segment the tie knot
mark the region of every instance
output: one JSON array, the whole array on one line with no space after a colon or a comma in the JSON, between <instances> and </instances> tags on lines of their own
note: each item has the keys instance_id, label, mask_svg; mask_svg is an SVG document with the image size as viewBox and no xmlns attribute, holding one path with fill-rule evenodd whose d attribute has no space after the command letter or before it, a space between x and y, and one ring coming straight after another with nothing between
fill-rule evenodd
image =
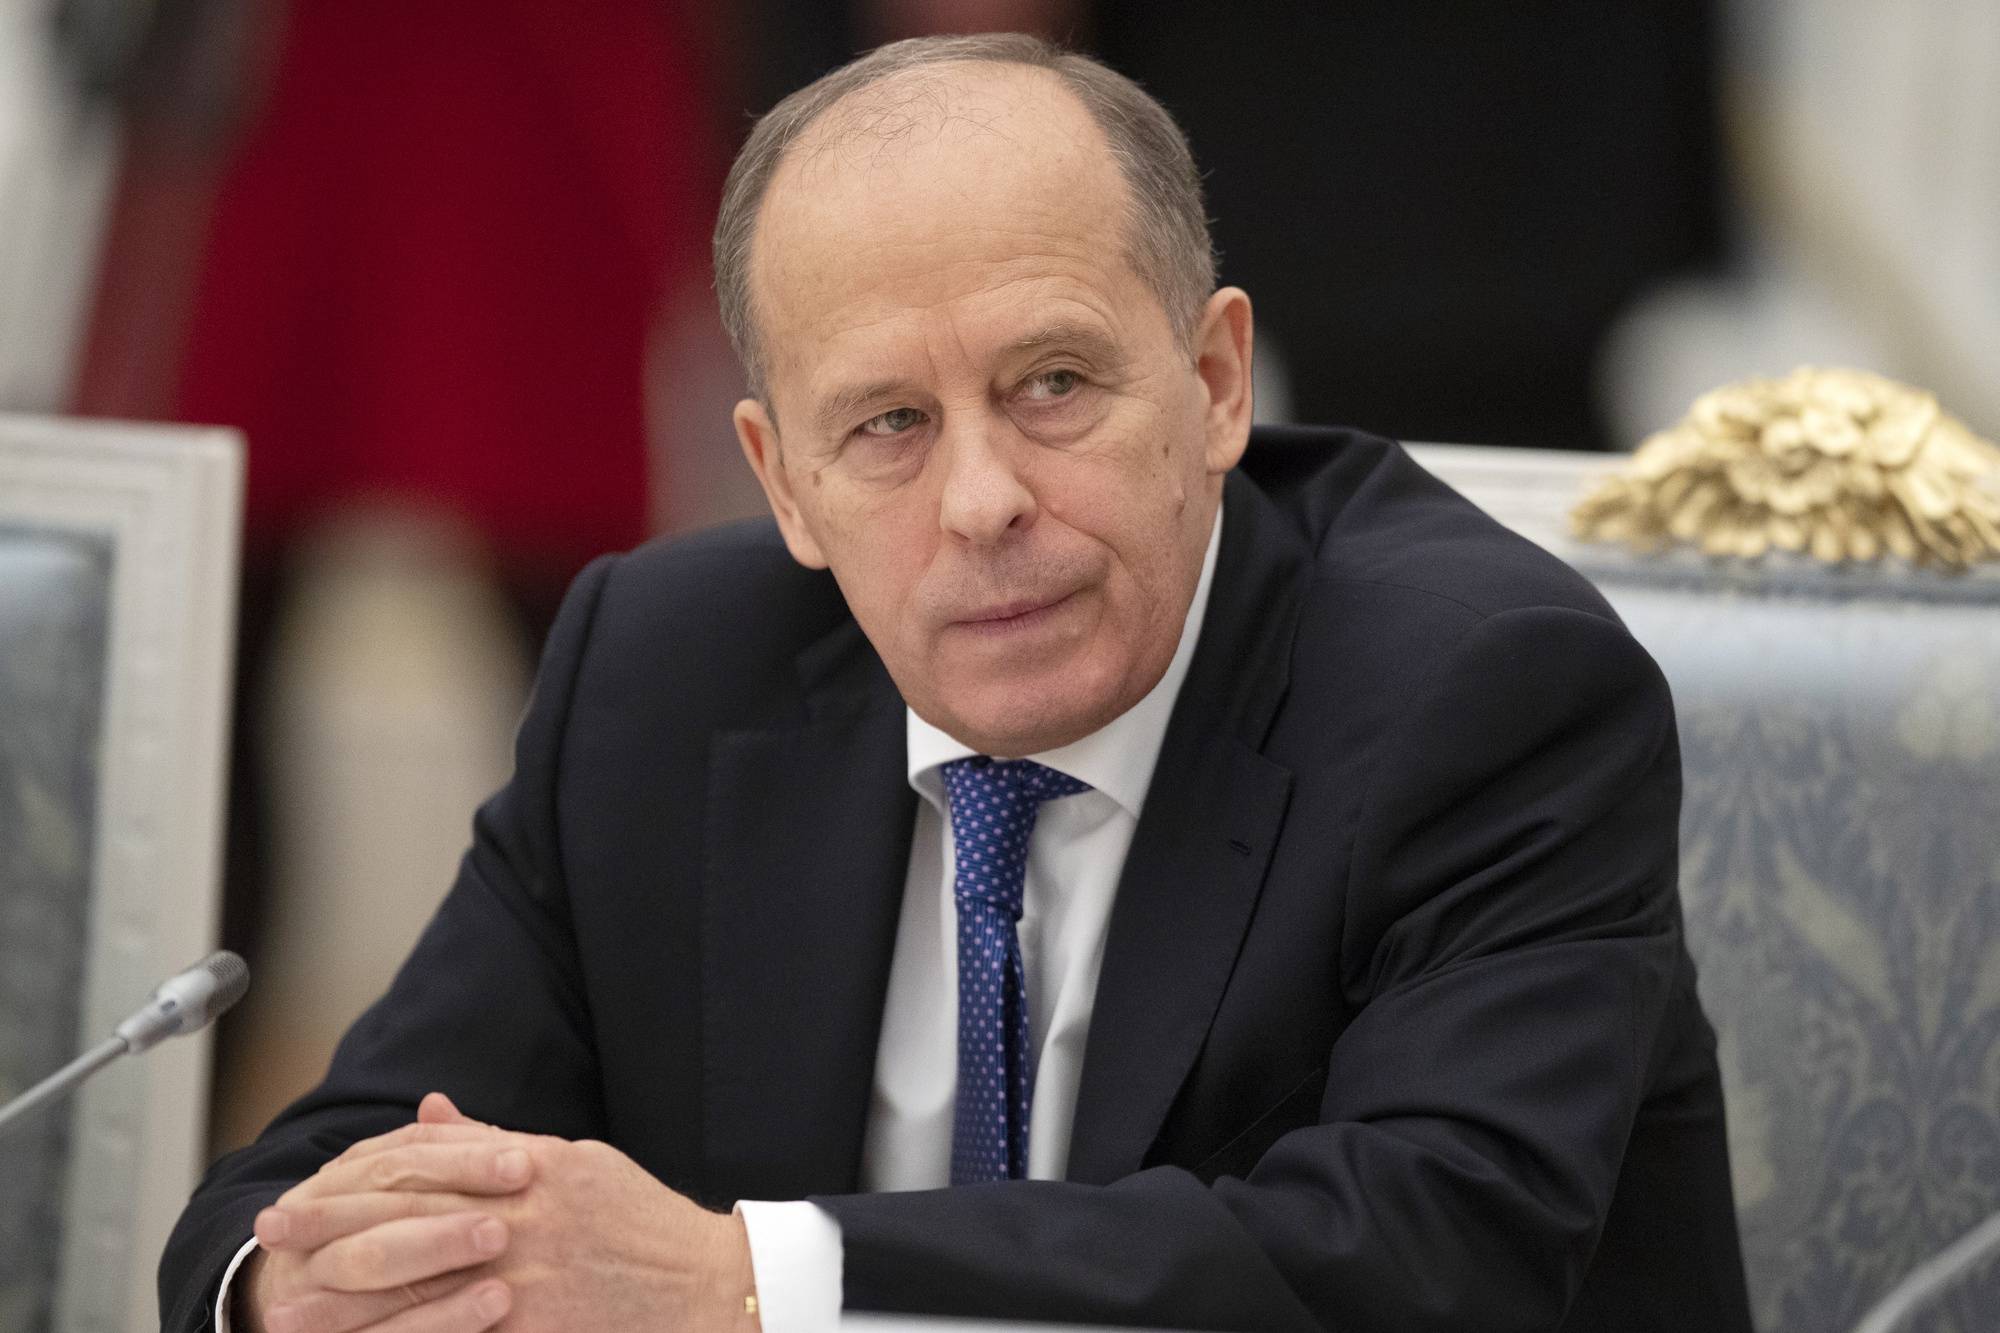
<instances>
[{"instance_id":1,"label":"tie knot","mask_svg":"<svg viewBox=\"0 0 2000 1333\"><path fill-rule=\"evenodd\" d=\"M1042 802L1092 790L1087 783L1031 760L996 760L983 756L975 756L941 764L941 771L953 808L962 800L1022 800L1032 808Z\"/></svg>"},{"instance_id":2,"label":"tie knot","mask_svg":"<svg viewBox=\"0 0 2000 1333\"><path fill-rule=\"evenodd\" d=\"M975 757L942 764L956 851L955 896L989 902L1018 919L1022 909L1022 892L1028 844L1041 803L1090 790L1088 784L1032 761Z\"/></svg>"}]
</instances>

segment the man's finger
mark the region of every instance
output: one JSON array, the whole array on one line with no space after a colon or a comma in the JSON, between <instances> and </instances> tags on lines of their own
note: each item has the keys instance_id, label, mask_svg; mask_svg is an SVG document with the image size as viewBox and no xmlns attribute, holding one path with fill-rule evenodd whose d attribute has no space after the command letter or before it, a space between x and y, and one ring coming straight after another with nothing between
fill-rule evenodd
<instances>
[{"instance_id":1,"label":"man's finger","mask_svg":"<svg viewBox=\"0 0 2000 1333\"><path fill-rule=\"evenodd\" d=\"M462 1273L413 1284L393 1292L355 1293L316 1291L278 1302L260 1313L266 1333L352 1333L356 1330L368 1329L421 1307L454 1299L470 1286L482 1284Z\"/></svg>"},{"instance_id":2,"label":"man's finger","mask_svg":"<svg viewBox=\"0 0 2000 1333\"><path fill-rule=\"evenodd\" d=\"M353 1143L335 1160L340 1161L377 1154L390 1149L420 1143L474 1142L489 1138L498 1131L468 1120L449 1123L430 1121L413 1122L388 1133Z\"/></svg>"},{"instance_id":3,"label":"man's finger","mask_svg":"<svg viewBox=\"0 0 2000 1333\"><path fill-rule=\"evenodd\" d=\"M503 1280L490 1279L469 1286L449 1296L417 1306L373 1326L368 1333L481 1333L497 1324L512 1309L512 1291Z\"/></svg>"},{"instance_id":4,"label":"man's finger","mask_svg":"<svg viewBox=\"0 0 2000 1333\"><path fill-rule=\"evenodd\" d=\"M419 1104L418 1119L420 1124L480 1126L484 1123L467 1116L459 1109L448 1095L440 1091L433 1091L425 1096Z\"/></svg>"},{"instance_id":5,"label":"man's finger","mask_svg":"<svg viewBox=\"0 0 2000 1333\"><path fill-rule=\"evenodd\" d=\"M371 1333L481 1333L503 1319L512 1308L512 1292L505 1282L495 1279L476 1283L446 1298L427 1302L379 1324Z\"/></svg>"},{"instance_id":6,"label":"man's finger","mask_svg":"<svg viewBox=\"0 0 2000 1333\"><path fill-rule=\"evenodd\" d=\"M510 1194L522 1189L533 1176L533 1162L526 1150L509 1139L482 1138L465 1142L408 1144L369 1155L334 1161L278 1198L279 1207L288 1207L305 1199L352 1193L391 1191L434 1191L486 1196Z\"/></svg>"},{"instance_id":7,"label":"man's finger","mask_svg":"<svg viewBox=\"0 0 2000 1333\"><path fill-rule=\"evenodd\" d=\"M378 1191L303 1198L265 1208L254 1220L254 1235L265 1249L309 1252L338 1239L389 1221L474 1210L477 1204L468 1196L455 1193L423 1191Z\"/></svg>"},{"instance_id":8,"label":"man's finger","mask_svg":"<svg viewBox=\"0 0 2000 1333\"><path fill-rule=\"evenodd\" d=\"M354 1292L386 1291L488 1262L504 1252L509 1236L507 1225L498 1218L471 1211L432 1217L405 1218L385 1223L331 1242L311 1254L306 1263L306 1275L314 1282L333 1291Z\"/></svg>"}]
</instances>

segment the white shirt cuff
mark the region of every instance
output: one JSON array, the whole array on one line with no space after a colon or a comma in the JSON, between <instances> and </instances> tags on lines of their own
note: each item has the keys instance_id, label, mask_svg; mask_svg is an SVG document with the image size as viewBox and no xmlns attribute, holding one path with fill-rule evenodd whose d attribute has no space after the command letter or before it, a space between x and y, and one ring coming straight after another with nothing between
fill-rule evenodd
<instances>
[{"instance_id":1,"label":"white shirt cuff","mask_svg":"<svg viewBox=\"0 0 2000 1333\"><path fill-rule=\"evenodd\" d=\"M807 1201L775 1202L741 1201L735 1209L747 1229L762 1333L833 1333L838 1327L842 1302L843 1242L839 1223L828 1213Z\"/></svg>"},{"instance_id":2,"label":"white shirt cuff","mask_svg":"<svg viewBox=\"0 0 2000 1333\"><path fill-rule=\"evenodd\" d=\"M214 1326L216 1333L231 1333L229 1306L230 1287L234 1277L248 1257L257 1249L258 1243L253 1236L237 1252L226 1269L219 1288L214 1317Z\"/></svg>"}]
</instances>

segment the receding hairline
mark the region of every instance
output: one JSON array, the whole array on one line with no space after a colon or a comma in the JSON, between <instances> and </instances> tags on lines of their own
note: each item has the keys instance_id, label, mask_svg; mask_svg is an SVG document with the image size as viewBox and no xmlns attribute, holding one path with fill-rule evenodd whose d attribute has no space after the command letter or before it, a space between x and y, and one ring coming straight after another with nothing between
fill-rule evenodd
<instances>
[{"instance_id":1,"label":"receding hairline","mask_svg":"<svg viewBox=\"0 0 2000 1333\"><path fill-rule=\"evenodd\" d=\"M1048 95L1048 105L1067 104L1088 128L1093 143L1104 151L1114 170L1117 165L1108 137L1085 101L1056 69L1017 61L961 57L892 70L873 80L844 91L803 125L779 155L765 184L765 199L789 165L796 163L802 154L815 155L870 137L886 142L918 132L927 124L939 126L966 118L967 101L976 101L980 84L1036 89ZM971 78L955 82L953 73Z\"/></svg>"},{"instance_id":2,"label":"receding hairline","mask_svg":"<svg viewBox=\"0 0 2000 1333\"><path fill-rule=\"evenodd\" d=\"M1048 76L1022 81L1010 71L1004 78L1033 87L1059 87L1092 126L1093 142L1110 155L1122 202L1123 258L1162 304L1176 335L1191 350L1200 308L1215 286L1215 258L1197 172L1184 135L1165 108L1127 77L1088 56L1019 33L911 39L870 52L788 96L757 122L730 172L715 235L715 273L724 322L757 397L766 397L761 339L754 310L756 243L773 183L797 160L801 146L816 154L871 130L851 119L899 85L914 91L901 102L906 109L928 97L937 115L950 115L945 99L958 94L948 75L965 66L1011 67ZM919 112L894 123L892 100L890 129L905 132L923 119Z\"/></svg>"},{"instance_id":3,"label":"receding hairline","mask_svg":"<svg viewBox=\"0 0 2000 1333\"><path fill-rule=\"evenodd\" d=\"M1130 252L1134 190L1105 131L1082 98L1054 71L1025 63L962 59L898 70L843 94L805 125L774 162L752 219L743 278L751 317L763 328L759 305L760 271L768 273L768 262L760 262L761 238L781 188L810 188L796 179L821 159L867 138L882 138L886 150L898 139L922 135L930 125L943 134L947 123L957 118L951 99L967 94L966 87L952 85L947 76L953 68L997 75L997 80L1041 88L1051 105L1067 104L1072 113L1072 125L1081 127L1078 145L1097 157L1121 211L1122 259L1138 274ZM871 116L870 96L876 98L872 105L896 114L921 99L926 105L910 111L908 121L895 127L875 118L858 125L853 118ZM917 94L935 92L936 97L896 97L895 85L911 85Z\"/></svg>"}]
</instances>

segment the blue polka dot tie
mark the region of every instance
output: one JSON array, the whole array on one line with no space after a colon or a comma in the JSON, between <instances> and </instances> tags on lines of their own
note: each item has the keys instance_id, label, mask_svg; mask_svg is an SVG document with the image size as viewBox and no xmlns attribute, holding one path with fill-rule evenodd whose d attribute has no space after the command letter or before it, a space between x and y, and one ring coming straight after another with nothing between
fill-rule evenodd
<instances>
[{"instance_id":1,"label":"blue polka dot tie","mask_svg":"<svg viewBox=\"0 0 2000 1333\"><path fill-rule=\"evenodd\" d=\"M950 1181L953 1185L1026 1178L1033 1075L1029 1015L1019 933L1028 845L1041 802L1091 790L1087 784L1028 760L996 761L979 756L942 765L955 844L955 896L958 926L958 1066Z\"/></svg>"}]
</instances>

